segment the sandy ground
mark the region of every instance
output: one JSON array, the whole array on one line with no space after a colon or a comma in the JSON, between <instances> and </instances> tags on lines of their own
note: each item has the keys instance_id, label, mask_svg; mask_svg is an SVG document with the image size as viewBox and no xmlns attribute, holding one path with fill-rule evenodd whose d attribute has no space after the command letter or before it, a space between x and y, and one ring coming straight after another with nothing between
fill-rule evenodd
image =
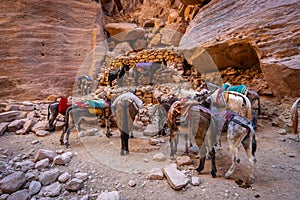
<instances>
[{"instance_id":1,"label":"sandy ground","mask_svg":"<svg viewBox=\"0 0 300 200\"><path fill-rule=\"evenodd\" d=\"M1 137L1 150L9 149L13 150L15 156L21 153L25 153L32 151L36 152L41 149L72 151L75 155L67 166L61 166L62 170L72 173L75 171L87 172L91 177L85 184L84 190L90 195L91 199L95 199L98 193L105 190L111 191L118 190L123 199L222 199L289 199L293 200L298 198L300 194L300 144L292 139L296 137L290 133L286 135L281 135L276 132L278 128L271 126L270 122L261 120L256 134L258 147L256 155L257 161L255 177L254 181L250 188L245 189L238 186L236 180L245 179L249 170L245 152L242 147L239 149L241 161L236 170L230 179L225 179L224 174L228 169L231 163L231 159L226 140L223 137L222 146L217 148L217 177L213 179L210 175L210 162L207 161L203 172L199 175L193 168L198 165L198 160L193 156L194 165L182 167L192 175L200 177L201 182L200 186L195 186L189 185L185 188L177 191L172 189L169 185L166 179L151 181L146 178L149 171L154 168L162 168L175 161L169 160L169 146L168 137L160 137L161 141L160 146L150 146L147 138L140 133L135 131L135 137L129 141L131 154L124 156L120 156L120 139L118 135L118 131L114 129L114 136L109 139L104 136L93 136L79 137L75 129L72 133L70 139L71 148L67 149L59 144L59 139L61 131L57 131L45 137L38 137L33 134L24 135L6 134ZM152 156L158 152L164 152L167 158L166 161L162 162L153 161ZM127 184L131 180L136 181L136 186L132 187ZM72 193L67 198L74 196L80 197L80 194ZM40 140L38 144L30 144L35 140Z\"/></svg>"}]
</instances>

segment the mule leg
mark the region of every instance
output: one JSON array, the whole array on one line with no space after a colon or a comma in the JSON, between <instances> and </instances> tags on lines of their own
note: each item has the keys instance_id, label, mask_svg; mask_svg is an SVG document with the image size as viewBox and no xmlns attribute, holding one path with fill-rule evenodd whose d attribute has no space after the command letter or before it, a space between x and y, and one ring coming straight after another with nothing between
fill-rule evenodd
<instances>
[{"instance_id":1,"label":"mule leg","mask_svg":"<svg viewBox=\"0 0 300 200\"><path fill-rule=\"evenodd\" d=\"M64 142L65 129L64 127L60 137L60 144L63 145L64 143Z\"/></svg>"},{"instance_id":2,"label":"mule leg","mask_svg":"<svg viewBox=\"0 0 300 200\"><path fill-rule=\"evenodd\" d=\"M250 167L250 174L248 180L249 182L254 179L255 165L257 161L252 150L252 139L251 137L247 137L247 138L244 139L246 140L243 140L242 144L245 150L249 161L251 166Z\"/></svg>"},{"instance_id":3,"label":"mule leg","mask_svg":"<svg viewBox=\"0 0 300 200\"><path fill-rule=\"evenodd\" d=\"M53 111L50 119L49 122L49 130L50 132L54 132L55 131L55 127L53 123L54 123L55 120L59 113L56 111L54 111L54 113Z\"/></svg>"},{"instance_id":4,"label":"mule leg","mask_svg":"<svg viewBox=\"0 0 300 200\"><path fill-rule=\"evenodd\" d=\"M71 131L75 126L75 124L71 124L73 125L66 131L66 139L65 144L67 148L70 148L69 139L69 138Z\"/></svg>"},{"instance_id":5,"label":"mule leg","mask_svg":"<svg viewBox=\"0 0 300 200\"><path fill-rule=\"evenodd\" d=\"M229 178L229 177L235 170L237 162L237 159L238 147L235 147L232 145L229 146L230 150L230 151L232 155L232 164L228 171L225 173L225 177L228 178Z\"/></svg>"},{"instance_id":6,"label":"mule leg","mask_svg":"<svg viewBox=\"0 0 300 200\"><path fill-rule=\"evenodd\" d=\"M121 140L121 150L120 155L125 155L125 135L126 133L124 131L120 130L121 136L120 134Z\"/></svg>"},{"instance_id":7,"label":"mule leg","mask_svg":"<svg viewBox=\"0 0 300 200\"><path fill-rule=\"evenodd\" d=\"M212 149L209 153L209 154L211 158L211 165L212 169L211 173L212 177L216 177L217 170L215 160L215 150L213 147Z\"/></svg>"},{"instance_id":8,"label":"mule leg","mask_svg":"<svg viewBox=\"0 0 300 200\"><path fill-rule=\"evenodd\" d=\"M123 153L128 154L129 154L129 144L128 146L129 138L129 134L127 133L124 134L124 138L125 142L124 140L125 148L124 150L126 151Z\"/></svg>"},{"instance_id":9,"label":"mule leg","mask_svg":"<svg viewBox=\"0 0 300 200\"><path fill-rule=\"evenodd\" d=\"M199 173L204 169L206 157L206 152L207 154L206 148L203 144L202 147L200 149L200 160L198 168L196 168L196 171Z\"/></svg>"},{"instance_id":10,"label":"mule leg","mask_svg":"<svg viewBox=\"0 0 300 200\"><path fill-rule=\"evenodd\" d=\"M105 118L106 128L106 136L108 137L112 136L111 132L110 131L110 118Z\"/></svg>"}]
</instances>

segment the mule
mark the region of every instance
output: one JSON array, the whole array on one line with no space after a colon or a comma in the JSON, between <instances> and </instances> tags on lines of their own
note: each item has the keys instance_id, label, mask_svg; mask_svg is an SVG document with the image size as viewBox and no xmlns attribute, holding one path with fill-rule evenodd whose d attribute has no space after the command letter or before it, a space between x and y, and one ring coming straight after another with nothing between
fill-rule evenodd
<instances>
[{"instance_id":1,"label":"mule","mask_svg":"<svg viewBox=\"0 0 300 200\"><path fill-rule=\"evenodd\" d=\"M255 165L257 161L255 157L255 153L257 148L257 144L256 142L254 129L251 122L246 118L242 116L235 112L229 110L225 110L218 113L214 115L214 119L217 133L219 135L223 132L227 132L227 141L229 145L230 152L232 156L232 163L225 175L226 178L229 178L231 174L235 171L237 165L240 161L238 154L238 149L241 144L244 148L251 166L251 171L249 174L248 179L249 183L254 177ZM202 170L204 167L205 162L205 158L201 158L199 168ZM205 154L206 149L202 149L204 150L203 154ZM215 157L212 158L215 159Z\"/></svg>"},{"instance_id":2,"label":"mule","mask_svg":"<svg viewBox=\"0 0 300 200\"><path fill-rule=\"evenodd\" d=\"M59 102L57 101L54 102L49 104L48 106L48 110L47 117L49 129L50 132L54 132L55 130L55 126L54 122L59 114L65 116L67 108L70 106L71 106L72 103L68 101L68 99L64 97L62 97Z\"/></svg>"},{"instance_id":3,"label":"mule","mask_svg":"<svg viewBox=\"0 0 300 200\"><path fill-rule=\"evenodd\" d=\"M66 112L65 123L60 139L60 143L61 145L65 144L68 149L70 147L69 138L72 129L76 127L78 131L82 131L81 124L82 122L88 118L105 119L106 134L107 138L111 136L110 129L110 121L112 114L111 109L110 107L100 108L90 107L90 106L86 104L81 102L77 102L77 103L69 107Z\"/></svg>"},{"instance_id":4,"label":"mule","mask_svg":"<svg viewBox=\"0 0 300 200\"><path fill-rule=\"evenodd\" d=\"M138 114L140 108L142 108L143 104L143 103L137 96L130 92L121 95L116 98L113 103L112 106L113 111L116 123L117 123L119 131L120 131L121 145L121 150L120 154L122 155L129 154L129 145L128 143L129 139L129 135L133 130L133 123L137 114Z\"/></svg>"},{"instance_id":5,"label":"mule","mask_svg":"<svg viewBox=\"0 0 300 200\"><path fill-rule=\"evenodd\" d=\"M161 62L140 62L136 64L133 70L135 85L136 86L138 86L138 80L141 76L142 75L149 75L150 77L149 84L152 85L153 85L153 79L154 75L158 69L159 69L163 66L167 66L167 62L164 60Z\"/></svg>"},{"instance_id":6,"label":"mule","mask_svg":"<svg viewBox=\"0 0 300 200\"><path fill-rule=\"evenodd\" d=\"M228 83L224 83L222 87L224 91L227 91L236 92L244 95L250 100L252 117L252 121L255 129L257 128L257 123L258 115L260 115L261 109L260 102L260 98L257 92L253 90L248 88L245 84L237 85L238 86L233 86Z\"/></svg>"},{"instance_id":7,"label":"mule","mask_svg":"<svg viewBox=\"0 0 300 200\"><path fill-rule=\"evenodd\" d=\"M109 73L108 79L110 87L114 86L112 85L113 81L117 79L118 80L117 85L121 87L123 84L124 75L130 70L130 65L122 64L124 65L117 70L118 71L112 71L112 69Z\"/></svg>"},{"instance_id":8,"label":"mule","mask_svg":"<svg viewBox=\"0 0 300 200\"><path fill-rule=\"evenodd\" d=\"M90 94L92 90L92 80L90 76L88 75L83 75L78 77L78 86L80 91L80 95L84 96Z\"/></svg>"},{"instance_id":9,"label":"mule","mask_svg":"<svg viewBox=\"0 0 300 200\"><path fill-rule=\"evenodd\" d=\"M171 151L170 156L173 157L177 150L178 136L176 129L177 129L176 119L183 116L182 121L187 123L187 127L188 131L186 139L185 152L189 151L188 150L188 144L189 138L194 138L197 145L200 149L200 157L205 159L206 154L203 149L205 148L209 149L209 155L211 156L212 168L211 174L214 178L216 176L215 155L213 146L216 140L216 131L214 131L214 122L211 117L212 115L212 111L217 109L226 107L226 103L222 91L223 91L220 87L207 97L206 101L210 102L210 109L202 105L196 100L185 100L184 102L178 101L173 103L168 113L168 126L170 129L170 143ZM199 166L196 170L200 173L202 171L201 164L201 160L200 158ZM180 124L183 125L183 123Z\"/></svg>"},{"instance_id":10,"label":"mule","mask_svg":"<svg viewBox=\"0 0 300 200\"><path fill-rule=\"evenodd\" d=\"M300 101L300 98L298 98L293 104L291 108L291 111L290 111L293 129L294 134L298 134L297 139L298 142L300 142L298 131L298 105Z\"/></svg>"}]
</instances>

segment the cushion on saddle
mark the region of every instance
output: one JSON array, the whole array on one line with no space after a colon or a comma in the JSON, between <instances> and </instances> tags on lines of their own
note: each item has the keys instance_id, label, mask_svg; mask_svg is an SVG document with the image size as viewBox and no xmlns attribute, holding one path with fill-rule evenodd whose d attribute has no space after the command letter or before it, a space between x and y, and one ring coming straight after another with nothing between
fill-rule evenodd
<instances>
[{"instance_id":1,"label":"cushion on saddle","mask_svg":"<svg viewBox=\"0 0 300 200\"><path fill-rule=\"evenodd\" d=\"M77 106L80 108L86 108L89 106L84 102L76 102Z\"/></svg>"},{"instance_id":2,"label":"cushion on saddle","mask_svg":"<svg viewBox=\"0 0 300 200\"><path fill-rule=\"evenodd\" d=\"M87 100L88 103L90 107L97 108L103 108L107 107L107 104L104 99L100 99L98 100Z\"/></svg>"},{"instance_id":3,"label":"cushion on saddle","mask_svg":"<svg viewBox=\"0 0 300 200\"><path fill-rule=\"evenodd\" d=\"M59 113L65 115L66 111L68 108L69 107L72 105L68 104L68 99L66 97L62 97L59 102L58 111Z\"/></svg>"}]
</instances>

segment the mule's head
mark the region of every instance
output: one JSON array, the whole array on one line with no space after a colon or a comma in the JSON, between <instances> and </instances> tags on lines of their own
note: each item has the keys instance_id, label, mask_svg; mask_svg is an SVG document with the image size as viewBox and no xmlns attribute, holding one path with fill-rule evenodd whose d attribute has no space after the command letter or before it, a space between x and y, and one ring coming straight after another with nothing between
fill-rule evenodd
<instances>
[{"instance_id":1,"label":"mule's head","mask_svg":"<svg viewBox=\"0 0 300 200\"><path fill-rule=\"evenodd\" d=\"M226 106L226 101L223 91L223 89L221 88L217 89L211 94L212 101L212 105L218 108L225 108Z\"/></svg>"}]
</instances>

